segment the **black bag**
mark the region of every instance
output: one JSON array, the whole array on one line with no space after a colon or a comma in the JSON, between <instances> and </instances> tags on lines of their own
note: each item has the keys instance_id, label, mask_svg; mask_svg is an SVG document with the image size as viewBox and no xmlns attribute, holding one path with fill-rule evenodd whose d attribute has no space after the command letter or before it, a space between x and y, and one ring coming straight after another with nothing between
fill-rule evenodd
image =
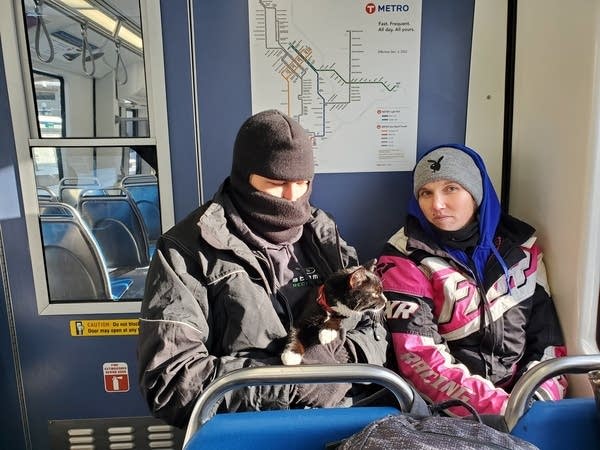
<instances>
[{"instance_id":1,"label":"black bag","mask_svg":"<svg viewBox=\"0 0 600 450\"><path fill-rule=\"evenodd\" d=\"M346 439L338 446L336 450L398 450L402 449L433 450L496 450L500 449L521 450L534 450L539 448L534 445L483 423L481 418L470 405L455 400L432 406L433 415L427 416L416 416L408 414L389 415L368 425L363 429ZM438 415L440 411L459 404L469 410L473 416L472 420Z\"/></svg>"}]
</instances>

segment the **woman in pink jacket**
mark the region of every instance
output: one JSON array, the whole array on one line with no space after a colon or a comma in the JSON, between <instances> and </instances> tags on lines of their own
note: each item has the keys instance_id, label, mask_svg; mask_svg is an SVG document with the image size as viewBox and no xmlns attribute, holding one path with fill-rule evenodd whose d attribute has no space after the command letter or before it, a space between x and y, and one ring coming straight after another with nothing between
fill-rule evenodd
<instances>
[{"instance_id":1,"label":"woman in pink jacket","mask_svg":"<svg viewBox=\"0 0 600 450\"><path fill-rule=\"evenodd\" d=\"M481 414L503 414L511 389L520 376L538 362L566 354L563 338L550 292L541 253L531 226L503 212L482 160L476 152L464 146L452 144L434 147L418 161L413 172L414 197L410 200L406 225L390 238L379 260L378 267L388 300L387 317L399 371L425 398L434 403L452 399L460 399L470 404ZM567 385L563 376L546 381L535 393L535 398L541 400L561 399ZM468 415L464 408L456 407L450 410L454 415Z\"/></svg>"}]
</instances>

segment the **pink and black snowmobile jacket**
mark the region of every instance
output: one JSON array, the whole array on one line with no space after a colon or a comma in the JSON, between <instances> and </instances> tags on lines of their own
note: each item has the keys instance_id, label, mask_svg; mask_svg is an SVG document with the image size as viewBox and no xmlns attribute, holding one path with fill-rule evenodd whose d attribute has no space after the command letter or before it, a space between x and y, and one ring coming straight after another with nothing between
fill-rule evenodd
<instances>
[{"instance_id":1,"label":"pink and black snowmobile jacket","mask_svg":"<svg viewBox=\"0 0 600 450\"><path fill-rule=\"evenodd\" d=\"M386 314L399 371L425 398L435 403L455 398L468 402L481 414L502 414L513 386L520 376L539 361L566 355L563 338L548 284L542 256L531 226L511 216L501 213L496 194L477 154L465 147L452 145L472 155L482 173L484 197L478 212L480 247L487 247L468 254L444 247L436 240L415 199L411 200L406 225L390 238L378 262L378 268L388 302ZM554 400L564 397L566 385L564 376L547 380L535 393L535 399ZM455 408L450 411L457 415L469 414L464 408ZM478 263L472 255L480 250Z\"/></svg>"}]
</instances>

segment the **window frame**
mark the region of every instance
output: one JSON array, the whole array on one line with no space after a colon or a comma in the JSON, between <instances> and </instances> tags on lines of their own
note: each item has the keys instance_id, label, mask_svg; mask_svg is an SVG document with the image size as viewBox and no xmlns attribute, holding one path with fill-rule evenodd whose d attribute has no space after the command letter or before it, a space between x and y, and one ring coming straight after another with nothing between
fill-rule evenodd
<instances>
[{"instance_id":1,"label":"window frame","mask_svg":"<svg viewBox=\"0 0 600 450\"><path fill-rule=\"evenodd\" d=\"M139 3L143 30L154 30L150 33L143 33L144 56L150 136L143 138L41 138L37 118L37 109L23 16L23 6L21 0L13 0L12 7L0 22L0 29L18 37L18 43L8 39L2 41L2 49L5 60L20 61L20 65L6 66L7 83L14 88L9 90L9 102L12 119L24 215L27 229L29 253L38 314L45 315L139 313L141 301L130 301L121 303L117 301L95 302L50 303L39 220L39 211L33 159L31 147L105 147L152 146L156 147L158 171L160 175L159 192L162 224L163 230L174 224L174 218L168 132L165 127L153 126L158 123L167 123L164 64L161 27L160 0L147 0Z\"/></svg>"}]
</instances>

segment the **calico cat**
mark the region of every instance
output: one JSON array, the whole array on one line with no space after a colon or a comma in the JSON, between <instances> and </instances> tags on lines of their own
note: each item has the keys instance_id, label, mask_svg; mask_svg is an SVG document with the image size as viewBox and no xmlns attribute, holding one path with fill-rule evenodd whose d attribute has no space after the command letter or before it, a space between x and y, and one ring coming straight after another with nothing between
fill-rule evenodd
<instances>
[{"instance_id":1,"label":"calico cat","mask_svg":"<svg viewBox=\"0 0 600 450\"><path fill-rule=\"evenodd\" d=\"M284 365L295 365L301 363L306 347L319 343L326 344L336 339L342 326L342 320L352 316L359 318L368 311L375 312L381 311L385 307L386 299L382 291L381 279L374 272L376 261L375 258L366 264L345 269L336 272L326 279L324 284L319 287L317 298L308 305L301 318L289 333L286 347L281 356Z\"/></svg>"}]
</instances>

